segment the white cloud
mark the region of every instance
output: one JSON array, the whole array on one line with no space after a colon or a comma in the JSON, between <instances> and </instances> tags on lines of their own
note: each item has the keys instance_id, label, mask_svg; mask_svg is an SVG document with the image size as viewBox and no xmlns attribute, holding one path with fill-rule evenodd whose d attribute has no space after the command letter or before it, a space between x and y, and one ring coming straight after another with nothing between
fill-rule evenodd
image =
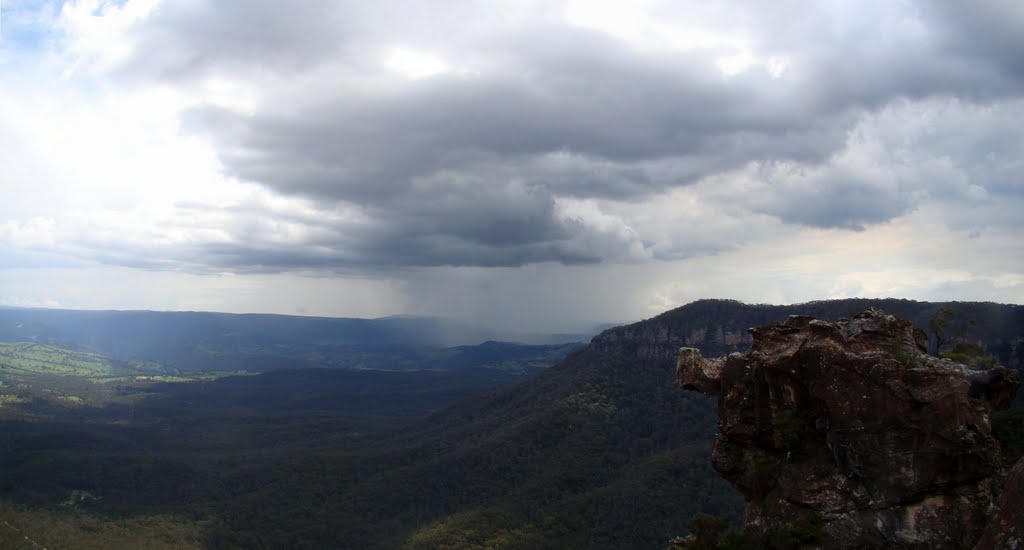
<instances>
[{"instance_id":1,"label":"white cloud","mask_svg":"<svg viewBox=\"0 0 1024 550\"><path fill-rule=\"evenodd\" d=\"M100 73L111 69L127 59L133 52L133 46L127 33L130 28L154 12L161 0L131 0L124 2L116 2L109 0L79 0L63 3L56 24L62 34L60 39L66 43L62 52L66 65L62 75L65 79L75 77L77 72Z\"/></svg>"},{"instance_id":2,"label":"white cloud","mask_svg":"<svg viewBox=\"0 0 1024 550\"><path fill-rule=\"evenodd\" d=\"M418 51L403 47L392 48L388 55L385 63L388 68L408 78L417 79L453 72L455 69L439 57L428 52Z\"/></svg>"},{"instance_id":3,"label":"white cloud","mask_svg":"<svg viewBox=\"0 0 1024 550\"><path fill-rule=\"evenodd\" d=\"M0 226L0 241L6 241L9 245L26 248L45 248L52 247L57 244L57 224L52 218L34 217L24 222L9 220Z\"/></svg>"},{"instance_id":4,"label":"white cloud","mask_svg":"<svg viewBox=\"0 0 1024 550\"><path fill-rule=\"evenodd\" d=\"M33 308L59 308L63 307L60 301L54 299L40 298L24 298L16 296L0 296L0 305L12 307Z\"/></svg>"}]
</instances>

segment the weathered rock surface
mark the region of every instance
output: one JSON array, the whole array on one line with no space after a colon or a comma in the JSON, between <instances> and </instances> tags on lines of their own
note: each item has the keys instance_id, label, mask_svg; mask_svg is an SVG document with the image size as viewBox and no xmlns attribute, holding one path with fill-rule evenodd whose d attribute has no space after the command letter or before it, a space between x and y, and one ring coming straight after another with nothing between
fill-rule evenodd
<instances>
[{"instance_id":1,"label":"weathered rock surface","mask_svg":"<svg viewBox=\"0 0 1024 550\"><path fill-rule=\"evenodd\" d=\"M1012 469L998 501L996 509L983 534L981 539L976 546L976 550L1016 550L1024 547L1024 459L1020 459Z\"/></svg>"},{"instance_id":2,"label":"weathered rock surface","mask_svg":"<svg viewBox=\"0 0 1024 550\"><path fill-rule=\"evenodd\" d=\"M746 527L757 530L782 527L786 522L811 512L820 516L824 534L823 547L970 548L978 541L993 510L994 495L1002 482L999 444L991 435L990 412L1010 405L1019 385L1016 374L1001 367L978 370L925 354L926 336L907 322L872 308L854 318L831 322L800 316L752 330L753 342L750 351L707 360L695 348L680 349L676 379L679 387L718 396L719 430L712 457L714 468L747 496Z\"/></svg>"}]
</instances>

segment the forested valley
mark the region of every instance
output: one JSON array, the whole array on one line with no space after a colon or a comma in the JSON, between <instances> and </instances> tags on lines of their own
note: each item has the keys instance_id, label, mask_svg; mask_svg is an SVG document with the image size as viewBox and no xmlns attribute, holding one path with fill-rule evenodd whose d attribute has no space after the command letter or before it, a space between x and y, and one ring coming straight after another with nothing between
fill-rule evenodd
<instances>
[{"instance_id":1,"label":"forested valley","mask_svg":"<svg viewBox=\"0 0 1024 550\"><path fill-rule=\"evenodd\" d=\"M339 322L260 318L256 324L231 316L177 317L172 331L158 312L144 314L154 325L93 314L6 309L0 315L0 415L0 546L63 548L81 547L214 548L413 548L662 547L700 513L738 519L743 499L711 469L709 457L717 419L712 400L674 388L675 354L681 345L698 347L708 357L745 349L750 341L745 329L800 313L829 319L847 316L872 306L911 320L931 335L937 353L973 346L1017 371L1024 365L1024 307L986 303L928 303L903 300L837 300L789 306L760 306L706 299L637 323L604 331L590 342L532 345L494 342L457 346L410 336L425 332L353 323L361 332L346 332ZM1019 453L1024 434L1019 403L997 421L997 430Z\"/></svg>"}]
</instances>

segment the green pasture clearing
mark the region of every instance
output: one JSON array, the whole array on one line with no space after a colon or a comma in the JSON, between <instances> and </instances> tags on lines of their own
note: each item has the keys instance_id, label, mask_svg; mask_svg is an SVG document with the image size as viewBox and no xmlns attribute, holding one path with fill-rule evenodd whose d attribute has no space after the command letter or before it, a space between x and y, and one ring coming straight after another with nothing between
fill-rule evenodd
<instances>
[{"instance_id":1,"label":"green pasture clearing","mask_svg":"<svg viewBox=\"0 0 1024 550\"><path fill-rule=\"evenodd\" d=\"M18 343L0 343L0 371L12 371L18 374L31 374L88 377L110 376L126 371L108 358L98 354L74 350L43 344L20 342Z\"/></svg>"}]
</instances>

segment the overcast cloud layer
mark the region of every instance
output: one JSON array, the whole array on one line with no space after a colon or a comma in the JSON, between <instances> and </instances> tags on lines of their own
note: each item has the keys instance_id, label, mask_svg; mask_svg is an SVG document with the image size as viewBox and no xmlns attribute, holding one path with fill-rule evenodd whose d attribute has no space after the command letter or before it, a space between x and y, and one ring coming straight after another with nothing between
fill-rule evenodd
<instances>
[{"instance_id":1,"label":"overcast cloud layer","mask_svg":"<svg viewBox=\"0 0 1024 550\"><path fill-rule=\"evenodd\" d=\"M0 302L91 307L195 308L361 315L414 312L489 318L500 308L517 327L535 318L615 320L641 317L701 296L777 302L856 295L1024 302L1024 124L1024 7L1015 1L947 2L458 2L85 1L65 3L6 0L0 44L0 186L0 281L11 285L26 272L51 283L49 289L0 290ZM114 279L174 280L175 298L130 289L104 302L61 290L61 282L101 271Z\"/></svg>"}]
</instances>

